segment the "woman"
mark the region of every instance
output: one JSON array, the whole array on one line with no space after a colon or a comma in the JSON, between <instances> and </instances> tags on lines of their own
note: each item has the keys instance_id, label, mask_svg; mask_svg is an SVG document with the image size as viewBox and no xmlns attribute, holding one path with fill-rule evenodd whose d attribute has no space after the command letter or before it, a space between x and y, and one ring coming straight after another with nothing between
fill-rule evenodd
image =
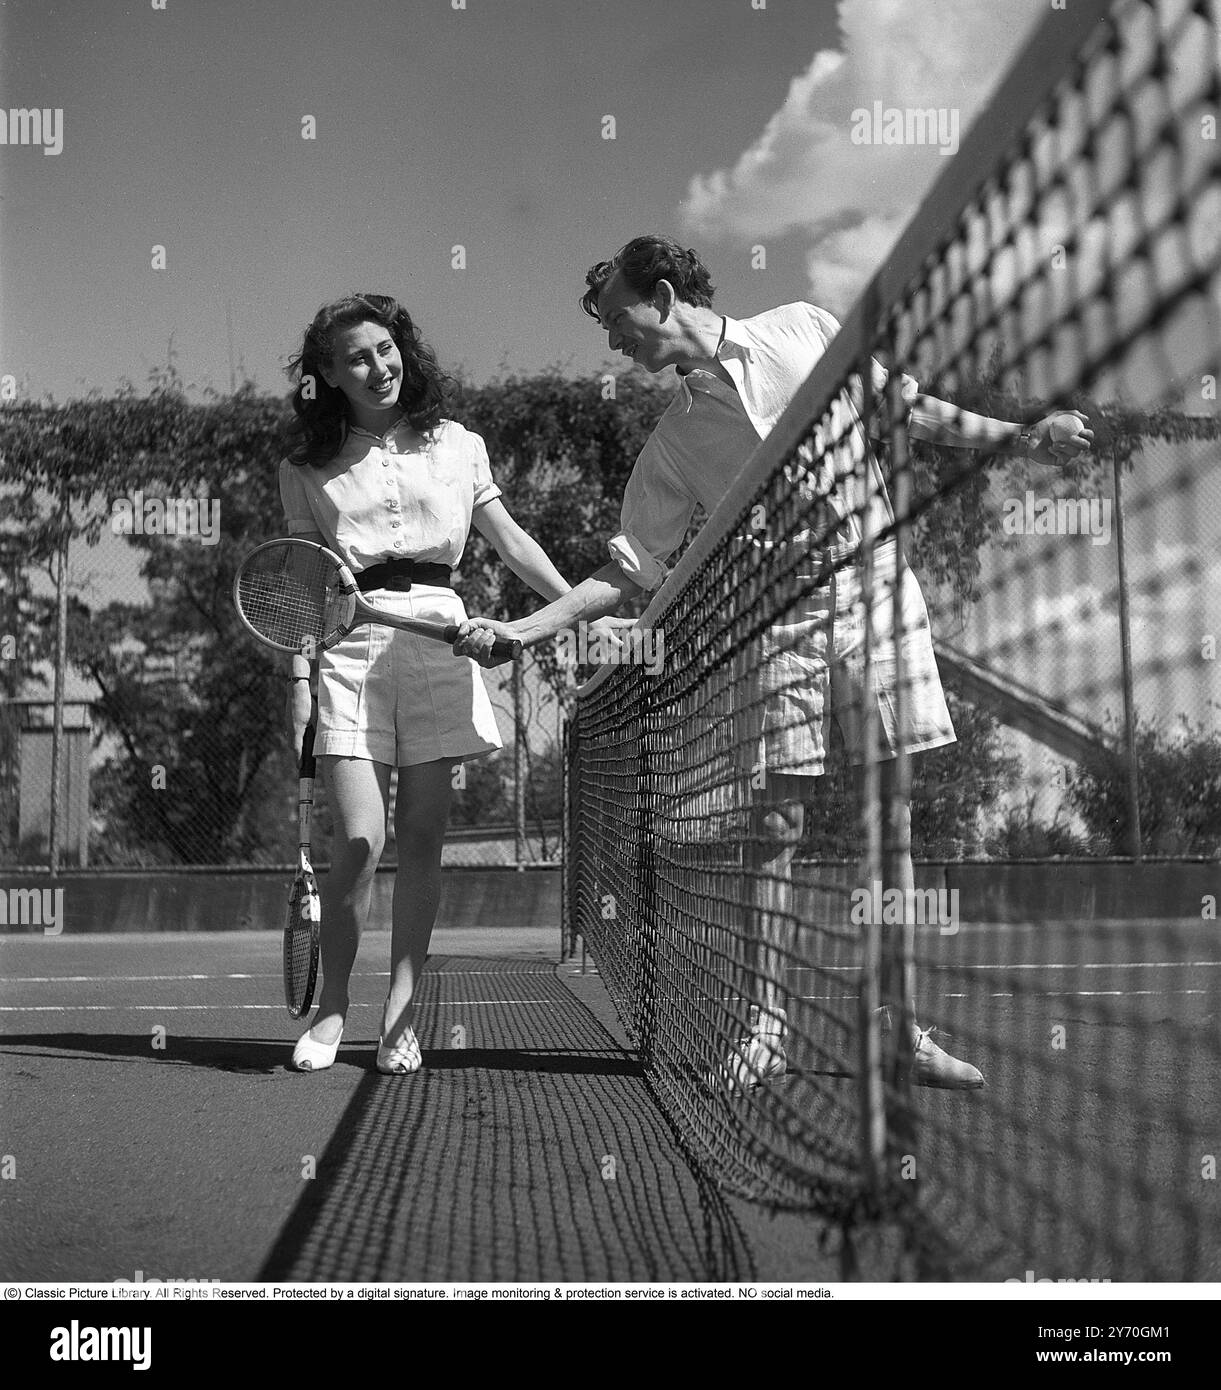
<instances>
[{"instance_id":1,"label":"woman","mask_svg":"<svg viewBox=\"0 0 1221 1390\"><path fill-rule=\"evenodd\" d=\"M452 623L465 619L464 606L449 584L473 523L516 575L549 601L570 589L538 544L513 521L492 478L483 440L443 416L446 378L403 306L389 296L352 296L320 308L291 367L299 447L280 466L280 489L289 534L324 544L345 559L371 603L405 615ZM296 1043L291 1065L303 1072L333 1065L349 1004L349 982L385 836L391 769L399 768L395 829L399 868L393 895L390 987L383 1014L376 1063L379 1071L401 1075L421 1067L420 1049L412 1026L413 1005L439 902L441 850L457 764L503 746L477 666L441 643L383 626L363 625L319 660L316 750L335 816L330 873L323 881L322 944L323 984L313 1025ZM289 704L295 733L302 732L310 714L310 664L294 655Z\"/></svg>"}]
</instances>

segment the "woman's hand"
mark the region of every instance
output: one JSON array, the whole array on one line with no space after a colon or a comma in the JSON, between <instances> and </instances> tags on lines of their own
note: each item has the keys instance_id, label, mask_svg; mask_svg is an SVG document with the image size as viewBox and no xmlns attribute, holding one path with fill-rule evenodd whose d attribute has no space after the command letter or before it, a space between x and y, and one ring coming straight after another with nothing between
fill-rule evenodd
<instances>
[{"instance_id":1,"label":"woman's hand","mask_svg":"<svg viewBox=\"0 0 1221 1390\"><path fill-rule=\"evenodd\" d=\"M290 679L287 683L288 692L286 713L291 732L294 754L299 756L305 729L309 723L316 721L317 705L312 695L309 679L304 677Z\"/></svg>"},{"instance_id":2,"label":"woman's hand","mask_svg":"<svg viewBox=\"0 0 1221 1390\"><path fill-rule=\"evenodd\" d=\"M459 634L452 647L456 655L469 657L485 668L491 669L512 660L507 656L493 656L492 646L498 637L521 641L523 636L513 625L482 617L473 617L465 620L459 627Z\"/></svg>"}]
</instances>

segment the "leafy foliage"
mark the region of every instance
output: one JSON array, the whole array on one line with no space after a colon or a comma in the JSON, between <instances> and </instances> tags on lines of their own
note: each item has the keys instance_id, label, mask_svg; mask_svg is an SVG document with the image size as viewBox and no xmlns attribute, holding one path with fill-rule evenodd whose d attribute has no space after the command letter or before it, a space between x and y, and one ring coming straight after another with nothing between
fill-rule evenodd
<instances>
[{"instance_id":1,"label":"leafy foliage","mask_svg":"<svg viewBox=\"0 0 1221 1390\"><path fill-rule=\"evenodd\" d=\"M985 851L989 858L1004 860L1023 859L1043 859L1081 856L1104 849L1096 843L1092 846L1087 838L1078 835L1063 821L1063 810L1058 808L1049 822L1040 817L1037 810L1038 792L1029 793L1017 806L1009 806L986 838Z\"/></svg>"},{"instance_id":2,"label":"leafy foliage","mask_svg":"<svg viewBox=\"0 0 1221 1390\"><path fill-rule=\"evenodd\" d=\"M484 438L506 506L527 532L539 540L562 575L575 584L607 562L606 541L618 528L622 494L636 457L673 393L653 380L631 375L613 378L613 397L600 378L568 379L553 370L528 378L511 377L481 387L463 386L454 408L455 417ZM468 612L517 617L538 607L540 599L502 564L493 547L473 532L462 563L460 587ZM560 692L565 682L553 651L541 646L533 653L554 689Z\"/></svg>"},{"instance_id":3,"label":"leafy foliage","mask_svg":"<svg viewBox=\"0 0 1221 1390\"><path fill-rule=\"evenodd\" d=\"M291 755L285 746L282 670L271 654L256 650L237 620L230 596L236 565L249 548L280 530L276 467L287 416L282 403L247 391L202 405L188 403L172 371L146 396L72 402L62 407L22 406L0 413L0 451L27 562L45 562L55 551L66 523L71 537L96 542L111 515L111 499L142 489L147 495L200 497L220 504L218 542L137 534L130 537L155 600L150 606L111 602L94 611L77 598L70 608L68 646L73 665L99 686L94 729L119 747L97 773L98 807L106 814L93 854L100 862L222 862L286 856L287 814L266 814L271 788L291 788ZM21 668L49 656L46 604L30 606L17 635ZM170 680L150 680L149 671L173 671Z\"/></svg>"},{"instance_id":4,"label":"leafy foliage","mask_svg":"<svg viewBox=\"0 0 1221 1390\"><path fill-rule=\"evenodd\" d=\"M957 859L978 846L981 838L980 815L996 805L1017 774L1018 762L1002 751L996 717L961 700L948 690L946 696L958 742L912 757L912 849L915 858ZM833 743L826 776L818 781L818 796L806 804L805 851L819 858L855 860L861 854L861 809L853 774L838 738Z\"/></svg>"},{"instance_id":5,"label":"leafy foliage","mask_svg":"<svg viewBox=\"0 0 1221 1390\"><path fill-rule=\"evenodd\" d=\"M222 518L216 545L159 536L130 536L156 602L91 605L74 596L69 615L70 660L99 688L94 730L109 751L94 779L95 859L104 862L213 862L287 857L292 849L293 751L288 748L280 661L253 644L238 623L230 597L235 566L249 549L282 529L276 474L290 418L286 400L245 388L232 396L191 402L172 361L142 396L133 389L56 406L18 403L0 410L0 633L16 636L18 661L0 661L0 696L9 697L54 655L54 603L35 594L30 579L35 566L51 569L65 530L74 539L94 543L109 524L112 500L133 492L218 501ZM669 387L639 374L572 380L555 370L481 385L461 384L450 414L484 436L508 507L573 583L602 566L634 459L669 399ZM986 474L964 452L919 445L913 451L918 511L910 546L914 566L938 602L966 608L978 595L982 548L999 535L999 523L988 507ZM916 760L913 822L918 854L935 855L974 841L978 809L991 805L1009 772L990 717L954 702L959 743ZM1190 731L1176 744L1150 726L1141 731L1142 817L1154 841L1215 853L1218 835L1218 752L1203 729ZM1097 456L1063 473L1065 488L1096 487L1112 453L1129 469L1143 437L1177 441L1221 435L1218 420L1079 401L1096 425ZM528 612L539 602L475 533L463 561L459 587L470 611L508 617ZM1113 768L1094 768L1072 791L1093 834L1120 845L1124 835L1121 775ZM854 814L848 772L841 764L829 775L809 818L809 844L820 853L840 841ZM460 798L456 816L511 816L507 753L467 767L480 795ZM559 814L559 749L529 750L528 814L539 823ZM984 414L1030 419L1043 412L1007 394L992 370L966 386L956 403ZM0 720L0 789L13 809L13 720ZM566 688L553 652L536 653L556 693ZM1030 465L997 463L992 473L1017 488Z\"/></svg>"},{"instance_id":6,"label":"leafy foliage","mask_svg":"<svg viewBox=\"0 0 1221 1390\"><path fill-rule=\"evenodd\" d=\"M1138 720L1134 733L1138 773L1138 802L1143 842L1151 854L1216 856L1221 853L1221 735L1201 724L1191 724L1183 717L1177 735L1151 722ZM1104 843L1109 854L1127 854L1130 832L1127 762L1116 753L1084 765L1068 786L1068 800L1094 836Z\"/></svg>"}]
</instances>

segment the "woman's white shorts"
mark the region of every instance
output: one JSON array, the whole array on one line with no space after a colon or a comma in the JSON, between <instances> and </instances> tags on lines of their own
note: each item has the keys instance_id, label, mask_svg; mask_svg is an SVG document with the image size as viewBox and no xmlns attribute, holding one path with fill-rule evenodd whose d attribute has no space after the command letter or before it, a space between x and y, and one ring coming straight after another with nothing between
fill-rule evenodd
<instances>
[{"instance_id":1,"label":"woman's white shorts","mask_svg":"<svg viewBox=\"0 0 1221 1390\"><path fill-rule=\"evenodd\" d=\"M319 665L319 710L315 754L367 759L399 767L445 759L464 760L485 754L503 746L479 666L468 658L457 657L446 643L376 624L360 624L337 646L322 653ZM409 592L375 589L364 596L369 603L403 616L445 623L459 623L467 616L461 599L452 589L415 584Z\"/></svg>"}]
</instances>

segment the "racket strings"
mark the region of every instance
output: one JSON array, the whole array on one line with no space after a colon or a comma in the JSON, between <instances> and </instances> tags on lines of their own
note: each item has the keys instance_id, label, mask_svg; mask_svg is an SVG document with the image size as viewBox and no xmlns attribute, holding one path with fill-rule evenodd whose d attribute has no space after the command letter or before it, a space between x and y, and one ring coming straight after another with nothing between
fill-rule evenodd
<instances>
[{"instance_id":1,"label":"racket strings","mask_svg":"<svg viewBox=\"0 0 1221 1390\"><path fill-rule=\"evenodd\" d=\"M316 892L309 881L299 879L294 882L290 895L284 961L286 995L290 1009L301 1010L308 1006L317 966L313 955L318 917Z\"/></svg>"},{"instance_id":2,"label":"racket strings","mask_svg":"<svg viewBox=\"0 0 1221 1390\"><path fill-rule=\"evenodd\" d=\"M263 638L280 646L296 649L312 644L319 647L341 624L351 599L338 587L338 572L333 562L317 552L300 545L271 546L255 554L243 568L238 581L238 599L247 622Z\"/></svg>"}]
</instances>

